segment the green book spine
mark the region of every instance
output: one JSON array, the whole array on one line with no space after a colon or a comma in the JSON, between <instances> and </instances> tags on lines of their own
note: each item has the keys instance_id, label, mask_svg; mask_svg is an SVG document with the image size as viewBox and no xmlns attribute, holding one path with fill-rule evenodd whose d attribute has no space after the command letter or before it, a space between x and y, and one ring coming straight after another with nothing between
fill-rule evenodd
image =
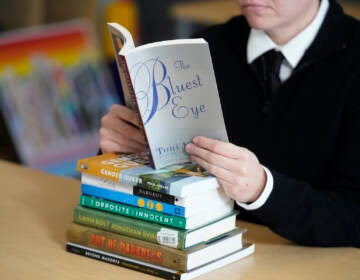
<instances>
[{"instance_id":1,"label":"green book spine","mask_svg":"<svg viewBox=\"0 0 360 280\"><path fill-rule=\"evenodd\" d=\"M80 197L80 205L93 208L126 216L148 221L173 227L184 229L186 228L186 218L164 214L160 212L153 211L142 208L135 207L127 205L93 197L82 195Z\"/></svg>"},{"instance_id":2,"label":"green book spine","mask_svg":"<svg viewBox=\"0 0 360 280\"><path fill-rule=\"evenodd\" d=\"M182 271L186 271L186 251L176 249L148 242L122 235L73 223L67 227L66 234L66 241L69 242L112 253L135 259L149 263L162 266L176 270Z\"/></svg>"},{"instance_id":3,"label":"green book spine","mask_svg":"<svg viewBox=\"0 0 360 280\"><path fill-rule=\"evenodd\" d=\"M73 215L73 221L76 223L124 235L146 241L180 249L184 249L185 236L186 234L184 230L174 228L164 227L160 224L154 223L119 215L108 213L94 209L83 207L79 205L74 208Z\"/></svg>"}]
</instances>

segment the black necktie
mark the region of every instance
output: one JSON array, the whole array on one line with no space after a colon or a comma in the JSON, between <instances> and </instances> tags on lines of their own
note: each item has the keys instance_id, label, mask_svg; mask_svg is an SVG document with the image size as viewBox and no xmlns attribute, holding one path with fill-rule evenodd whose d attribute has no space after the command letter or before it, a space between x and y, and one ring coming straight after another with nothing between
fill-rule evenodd
<instances>
[{"instance_id":1,"label":"black necktie","mask_svg":"<svg viewBox=\"0 0 360 280\"><path fill-rule=\"evenodd\" d=\"M274 101L279 88L281 84L280 75L279 77L280 72L280 68L284 58L281 52L273 50L271 50L263 54L264 60L264 73L265 85L266 91L265 96L264 113L269 112Z\"/></svg>"},{"instance_id":2,"label":"black necktie","mask_svg":"<svg viewBox=\"0 0 360 280\"><path fill-rule=\"evenodd\" d=\"M281 52L273 50L268 51L254 61L254 66L258 69L256 70L262 74L263 80L265 87L265 91L263 112L266 113L270 112L271 108L276 96L278 89L281 84L281 81L279 76L280 68L284 58Z\"/></svg>"},{"instance_id":3,"label":"black necktie","mask_svg":"<svg viewBox=\"0 0 360 280\"><path fill-rule=\"evenodd\" d=\"M267 83L267 87L268 91L271 95L271 99L273 100L278 89L281 83L279 75L281 65L283 60L283 56L281 52L273 50L271 50L262 55L264 56L265 72L265 83Z\"/></svg>"}]
</instances>

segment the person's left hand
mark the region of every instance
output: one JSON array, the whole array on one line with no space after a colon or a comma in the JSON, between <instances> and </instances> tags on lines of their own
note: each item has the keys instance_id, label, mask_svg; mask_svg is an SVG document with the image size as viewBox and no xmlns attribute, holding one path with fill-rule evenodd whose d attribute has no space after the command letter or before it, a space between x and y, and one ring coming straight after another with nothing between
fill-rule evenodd
<instances>
[{"instance_id":1,"label":"person's left hand","mask_svg":"<svg viewBox=\"0 0 360 280\"><path fill-rule=\"evenodd\" d=\"M216 177L220 184L224 189L227 195L237 201L247 203L254 202L261 194L265 186L266 180L266 173L263 167L259 162L255 154L245 148L237 146L233 144L212 139L201 136L193 137L193 141L186 145L185 149L189 154L192 160L204 168L209 172Z\"/></svg>"}]
</instances>

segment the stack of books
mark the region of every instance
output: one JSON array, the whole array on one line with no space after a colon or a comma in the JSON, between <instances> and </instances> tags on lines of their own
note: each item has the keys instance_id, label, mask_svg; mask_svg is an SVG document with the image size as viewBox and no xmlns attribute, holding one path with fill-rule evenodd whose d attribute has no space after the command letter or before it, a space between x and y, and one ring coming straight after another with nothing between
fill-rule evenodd
<instances>
[{"instance_id":1,"label":"stack of books","mask_svg":"<svg viewBox=\"0 0 360 280\"><path fill-rule=\"evenodd\" d=\"M196 164L189 163L157 169L150 168L146 154L128 155L109 153L79 160L77 168L81 173L81 189L80 204L74 208L73 221L68 227L66 233L66 248L70 252L167 279L190 279L240 259L254 252L254 244L245 244L243 237L245 230L236 226L236 216L237 212L233 210L234 202L223 193L215 177L208 174Z\"/></svg>"}]
</instances>

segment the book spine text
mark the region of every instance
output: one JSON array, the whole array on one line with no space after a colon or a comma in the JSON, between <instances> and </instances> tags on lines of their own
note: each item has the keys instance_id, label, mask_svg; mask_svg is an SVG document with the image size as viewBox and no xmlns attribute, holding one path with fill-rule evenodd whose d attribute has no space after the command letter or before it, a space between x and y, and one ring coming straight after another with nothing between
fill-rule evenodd
<instances>
[{"instance_id":1,"label":"book spine text","mask_svg":"<svg viewBox=\"0 0 360 280\"><path fill-rule=\"evenodd\" d=\"M66 232L66 241L89 247L111 253L120 255L126 257L133 258L137 260L157 265L163 266L168 268L182 271L186 271L186 255L185 251L175 249L144 241L126 236L105 231L72 223L73 224L68 225Z\"/></svg>"},{"instance_id":2,"label":"book spine text","mask_svg":"<svg viewBox=\"0 0 360 280\"><path fill-rule=\"evenodd\" d=\"M165 270L160 269L154 266L151 266L144 263L140 263L124 257L113 254L111 254L101 251L92 249L88 247L82 246L72 243L68 242L66 245L66 250L71 253L97 260L129 269L147 274L165 279L172 280L180 280L180 273L175 271Z\"/></svg>"},{"instance_id":3,"label":"book spine text","mask_svg":"<svg viewBox=\"0 0 360 280\"><path fill-rule=\"evenodd\" d=\"M185 229L186 227L186 218L169 215L145 209L123 204L84 195L80 195L80 204L86 207L89 207L126 216L166 225L178 228Z\"/></svg>"},{"instance_id":4,"label":"book spine text","mask_svg":"<svg viewBox=\"0 0 360 280\"><path fill-rule=\"evenodd\" d=\"M73 221L76 223L124 235L150 242L175 248L182 249L184 248L185 237L185 232L181 230L177 230L174 228L168 228L158 224L115 214L108 213L98 210L79 206L75 206L73 213Z\"/></svg>"},{"instance_id":5,"label":"book spine text","mask_svg":"<svg viewBox=\"0 0 360 280\"><path fill-rule=\"evenodd\" d=\"M133 189L133 194L135 195L142 196L147 198L156 200L171 204L175 204L176 198L175 196L163 193L136 186L134 186Z\"/></svg>"},{"instance_id":6,"label":"book spine text","mask_svg":"<svg viewBox=\"0 0 360 280\"><path fill-rule=\"evenodd\" d=\"M81 184L81 189L82 193L88 195L106 199L118 202L151 210L181 217L185 217L185 208L183 207L152 200L147 198L129 194L117 191L90 185L85 184Z\"/></svg>"}]
</instances>

